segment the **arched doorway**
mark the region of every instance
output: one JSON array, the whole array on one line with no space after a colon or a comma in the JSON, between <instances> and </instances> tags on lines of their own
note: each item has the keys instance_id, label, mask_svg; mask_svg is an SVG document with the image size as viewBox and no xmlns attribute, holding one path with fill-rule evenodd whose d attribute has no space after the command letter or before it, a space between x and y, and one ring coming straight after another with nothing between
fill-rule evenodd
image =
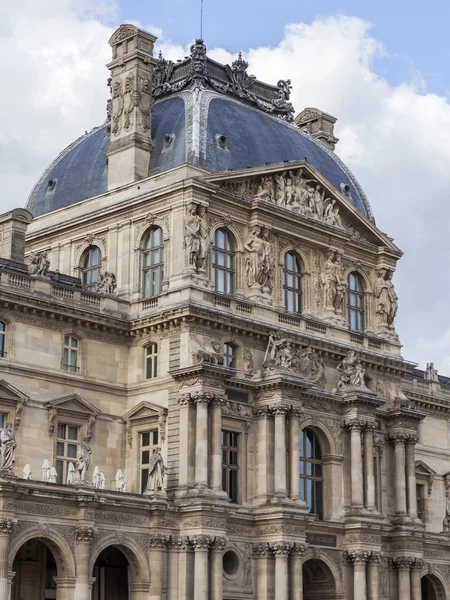
<instances>
[{"instance_id":1,"label":"arched doorway","mask_svg":"<svg viewBox=\"0 0 450 600\"><path fill-rule=\"evenodd\" d=\"M425 575L421 580L421 595L422 600L444 600L446 596L445 595L445 591L442 584L438 578L434 575Z\"/></svg>"},{"instance_id":2,"label":"arched doorway","mask_svg":"<svg viewBox=\"0 0 450 600\"><path fill-rule=\"evenodd\" d=\"M337 598L334 577L329 567L322 561L318 559L309 559L303 565L303 600L334 600Z\"/></svg>"},{"instance_id":3,"label":"arched doorway","mask_svg":"<svg viewBox=\"0 0 450 600\"><path fill-rule=\"evenodd\" d=\"M37 598L44 600L55 600L57 596L56 584L54 579L57 575L57 567L55 558L49 547L39 539L33 538L24 543L17 552L13 562L13 571L15 574L12 584L11 593L11 600L34 600Z\"/></svg>"},{"instance_id":4,"label":"arched doorway","mask_svg":"<svg viewBox=\"0 0 450 600\"><path fill-rule=\"evenodd\" d=\"M108 546L99 555L94 564L93 575L95 581L93 585L92 600L128 600L132 597L129 591L129 564L125 556L120 549L114 546Z\"/></svg>"}]
</instances>

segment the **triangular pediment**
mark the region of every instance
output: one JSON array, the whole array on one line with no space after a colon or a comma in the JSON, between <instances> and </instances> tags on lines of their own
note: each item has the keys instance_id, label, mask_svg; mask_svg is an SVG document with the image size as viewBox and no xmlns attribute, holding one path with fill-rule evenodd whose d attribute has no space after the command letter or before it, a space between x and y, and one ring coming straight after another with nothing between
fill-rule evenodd
<instances>
[{"instance_id":1,"label":"triangular pediment","mask_svg":"<svg viewBox=\"0 0 450 600\"><path fill-rule=\"evenodd\" d=\"M420 474L426 477L434 477L436 474L436 472L424 462L419 460L415 462L415 468L416 474Z\"/></svg>"},{"instance_id":2,"label":"triangular pediment","mask_svg":"<svg viewBox=\"0 0 450 600\"><path fill-rule=\"evenodd\" d=\"M167 414L167 410L163 407L150 403L146 401L143 401L126 413L123 417L124 421L133 421L150 417L158 417Z\"/></svg>"},{"instance_id":3,"label":"triangular pediment","mask_svg":"<svg viewBox=\"0 0 450 600\"><path fill-rule=\"evenodd\" d=\"M28 401L28 396L27 396L19 390L4 380L0 380L0 400L4 404L6 403L12 406L14 406L20 403L24 404Z\"/></svg>"},{"instance_id":4,"label":"triangular pediment","mask_svg":"<svg viewBox=\"0 0 450 600\"><path fill-rule=\"evenodd\" d=\"M276 207L280 210L280 214L286 211L296 214L299 219L312 225L322 224L328 229L348 233L352 239L367 241L374 245L387 247L394 253L401 257L401 252L388 236L379 230L374 223L355 207L344 184L339 191L324 176L307 161L298 161L283 165L273 165L240 170L208 176L204 180L214 184L223 190L248 201L256 201Z\"/></svg>"},{"instance_id":5,"label":"triangular pediment","mask_svg":"<svg viewBox=\"0 0 450 600\"><path fill-rule=\"evenodd\" d=\"M101 411L92 404L75 393L75 394L68 395L54 400L47 404L47 408L52 408L57 410L61 410L84 415L88 414L95 416L99 415Z\"/></svg>"}]
</instances>

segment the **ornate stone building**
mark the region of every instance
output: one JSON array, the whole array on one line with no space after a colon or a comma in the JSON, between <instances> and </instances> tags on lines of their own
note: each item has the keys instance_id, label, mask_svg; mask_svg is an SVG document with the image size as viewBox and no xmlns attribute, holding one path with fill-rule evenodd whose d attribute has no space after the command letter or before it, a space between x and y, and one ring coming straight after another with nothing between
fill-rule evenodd
<instances>
[{"instance_id":1,"label":"ornate stone building","mask_svg":"<svg viewBox=\"0 0 450 600\"><path fill-rule=\"evenodd\" d=\"M15 600L315 600L450 599L450 380L439 376L431 363L424 373L403 359L394 326L398 303L391 277L402 253L376 225L369 203L356 179L335 154L334 117L309 107L294 119L289 80L268 86L249 74L242 56L229 67L208 59L202 40L193 43L190 56L176 63L153 57L154 36L125 24L113 34L108 120L70 145L50 165L32 191L26 209L17 209L0 217L0 469L0 598Z\"/></svg>"}]
</instances>

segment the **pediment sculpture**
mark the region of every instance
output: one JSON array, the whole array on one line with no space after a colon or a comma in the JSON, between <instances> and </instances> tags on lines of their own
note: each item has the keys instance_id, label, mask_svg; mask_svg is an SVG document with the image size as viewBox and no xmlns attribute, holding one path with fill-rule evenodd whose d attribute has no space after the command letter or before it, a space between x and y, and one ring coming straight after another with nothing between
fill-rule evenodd
<instances>
[{"instance_id":1,"label":"pediment sculpture","mask_svg":"<svg viewBox=\"0 0 450 600\"><path fill-rule=\"evenodd\" d=\"M277 370L286 371L300 375L306 379L315 383L325 383L325 367L322 359L312 347L303 348L299 346L286 337L281 333L270 333L267 347L263 362L263 373L272 372Z\"/></svg>"}]
</instances>

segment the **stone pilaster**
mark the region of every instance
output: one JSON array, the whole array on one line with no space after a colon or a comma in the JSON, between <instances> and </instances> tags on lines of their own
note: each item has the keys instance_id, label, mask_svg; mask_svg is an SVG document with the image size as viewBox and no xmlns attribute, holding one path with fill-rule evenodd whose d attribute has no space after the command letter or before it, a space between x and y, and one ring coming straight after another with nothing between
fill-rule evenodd
<instances>
[{"instance_id":1,"label":"stone pilaster","mask_svg":"<svg viewBox=\"0 0 450 600\"><path fill-rule=\"evenodd\" d=\"M275 587L277 600L289 600L289 572L288 567L289 555L292 547L292 543L284 541L271 543L270 547L272 552L275 557Z\"/></svg>"},{"instance_id":2,"label":"stone pilaster","mask_svg":"<svg viewBox=\"0 0 450 600\"><path fill-rule=\"evenodd\" d=\"M179 593L175 600L192 600L192 596L194 587L194 564L193 545L191 539L187 536L183 536L179 538L178 549L179 554L178 561L178 565L179 569L178 574L178 585Z\"/></svg>"},{"instance_id":3,"label":"stone pilaster","mask_svg":"<svg viewBox=\"0 0 450 600\"><path fill-rule=\"evenodd\" d=\"M256 597L260 600L269 600L269 573L268 562L271 557L271 552L270 545L266 542L261 542L252 545L252 553L254 561L256 577Z\"/></svg>"},{"instance_id":4,"label":"stone pilaster","mask_svg":"<svg viewBox=\"0 0 450 600\"><path fill-rule=\"evenodd\" d=\"M306 552L307 548L306 544L294 542L290 552L290 578L291 600L303 600L303 568L302 564L304 553Z\"/></svg>"},{"instance_id":5,"label":"stone pilaster","mask_svg":"<svg viewBox=\"0 0 450 600\"><path fill-rule=\"evenodd\" d=\"M268 494L268 469L269 465L268 458L269 428L269 420L271 412L268 406L257 408L254 412L254 414L257 419L257 437L256 460L256 499L259 501L265 501Z\"/></svg>"},{"instance_id":6,"label":"stone pilaster","mask_svg":"<svg viewBox=\"0 0 450 600\"><path fill-rule=\"evenodd\" d=\"M373 433L375 429L375 423L366 423L363 433L364 465L365 481L364 479L365 495L365 508L370 511L376 511L375 498L375 485L374 462L374 456Z\"/></svg>"},{"instance_id":7,"label":"stone pilaster","mask_svg":"<svg viewBox=\"0 0 450 600\"><path fill-rule=\"evenodd\" d=\"M211 474L210 478L212 490L217 494L224 496L226 496L222 489L222 443L221 439L222 425L222 406L224 402L223 398L219 396L214 396L211 401Z\"/></svg>"},{"instance_id":8,"label":"stone pilaster","mask_svg":"<svg viewBox=\"0 0 450 600\"><path fill-rule=\"evenodd\" d=\"M178 600L180 596L179 595L179 554L184 547L183 539L181 536L171 535L167 543L167 600Z\"/></svg>"},{"instance_id":9,"label":"stone pilaster","mask_svg":"<svg viewBox=\"0 0 450 600\"><path fill-rule=\"evenodd\" d=\"M299 417L303 414L300 410L292 408L290 411L289 420L289 436L290 458L290 484L289 495L292 501L300 501L300 489L299 466Z\"/></svg>"},{"instance_id":10,"label":"stone pilaster","mask_svg":"<svg viewBox=\"0 0 450 600\"><path fill-rule=\"evenodd\" d=\"M208 436L208 406L212 399L212 395L205 392L200 392L192 395L196 408L196 436L195 465L195 487L199 489L204 489L208 488L208 453L209 449Z\"/></svg>"},{"instance_id":11,"label":"stone pilaster","mask_svg":"<svg viewBox=\"0 0 450 600\"><path fill-rule=\"evenodd\" d=\"M417 436L413 435L409 435L406 440L406 468L407 488L408 510L408 516L413 520L418 518L417 511L416 488L415 463L415 449L414 447L417 442Z\"/></svg>"},{"instance_id":12,"label":"stone pilaster","mask_svg":"<svg viewBox=\"0 0 450 600\"><path fill-rule=\"evenodd\" d=\"M354 419L345 423L345 428L350 431L351 451L351 503L352 509L361 509L363 506L362 461L361 442L361 432L365 426L365 422L359 419Z\"/></svg>"},{"instance_id":13,"label":"stone pilaster","mask_svg":"<svg viewBox=\"0 0 450 600\"><path fill-rule=\"evenodd\" d=\"M275 486L275 496L279 499L284 499L287 494L287 470L286 459L287 455L286 432L286 416L289 409L285 406L277 406L273 408L273 412L275 421L274 435L275 449L275 463L274 468Z\"/></svg>"},{"instance_id":14,"label":"stone pilaster","mask_svg":"<svg viewBox=\"0 0 450 600\"><path fill-rule=\"evenodd\" d=\"M151 534L149 540L150 554L149 561L151 565L151 585L150 594L148 597L149 600L160 600L162 597L163 591L166 586L165 576L166 578L166 550L170 537L160 534Z\"/></svg>"},{"instance_id":15,"label":"stone pilaster","mask_svg":"<svg viewBox=\"0 0 450 600\"><path fill-rule=\"evenodd\" d=\"M422 558L414 558L411 562L411 600L422 600L421 583L421 572L423 568L424 562Z\"/></svg>"},{"instance_id":16,"label":"stone pilaster","mask_svg":"<svg viewBox=\"0 0 450 600\"><path fill-rule=\"evenodd\" d=\"M411 596L410 570L414 563L414 559L410 557L398 557L391 559L393 566L397 569L398 573L398 597L402 599L404 598L409 600Z\"/></svg>"},{"instance_id":17,"label":"stone pilaster","mask_svg":"<svg viewBox=\"0 0 450 600\"><path fill-rule=\"evenodd\" d=\"M57 591L57 600L73 600L76 583L76 577L66 576L55 576L54 579L56 585ZM89 598L89 596L86 597Z\"/></svg>"},{"instance_id":18,"label":"stone pilaster","mask_svg":"<svg viewBox=\"0 0 450 600\"><path fill-rule=\"evenodd\" d=\"M215 537L211 544L211 587L210 600L223 600L223 554L227 544L227 539L223 537Z\"/></svg>"},{"instance_id":19,"label":"stone pilaster","mask_svg":"<svg viewBox=\"0 0 450 600\"><path fill-rule=\"evenodd\" d=\"M91 578L91 574L89 571L89 559L90 557L91 545L95 538L95 531L93 527L87 526L79 526L76 530L76 548L75 552L76 556L77 572L77 577L75 589L75 600L84 600L90 597L92 584Z\"/></svg>"},{"instance_id":20,"label":"stone pilaster","mask_svg":"<svg viewBox=\"0 0 450 600\"><path fill-rule=\"evenodd\" d=\"M192 414L194 404L190 394L184 394L178 401L180 408L180 441L179 464L179 487L181 491L185 492L187 488L193 486L193 477L192 477L194 466L192 462L193 449L191 447L193 444L193 433L191 425L192 421L191 412Z\"/></svg>"},{"instance_id":21,"label":"stone pilaster","mask_svg":"<svg viewBox=\"0 0 450 600\"><path fill-rule=\"evenodd\" d=\"M0 521L0 598L8 598L9 589L8 568L8 558L10 537L14 529L16 522L8 518L1 518Z\"/></svg>"},{"instance_id":22,"label":"stone pilaster","mask_svg":"<svg viewBox=\"0 0 450 600\"><path fill-rule=\"evenodd\" d=\"M379 574L382 555L380 551L372 551L368 558L368 563L367 576L368 580L367 584L368 592L368 600L379 600L380 572Z\"/></svg>"},{"instance_id":23,"label":"stone pilaster","mask_svg":"<svg viewBox=\"0 0 450 600\"><path fill-rule=\"evenodd\" d=\"M404 433L400 432L390 433L389 438L394 445L394 449L395 469L394 473L395 481L395 502L396 518L404 518L407 516L406 503L406 485L405 462L405 442L408 436Z\"/></svg>"},{"instance_id":24,"label":"stone pilaster","mask_svg":"<svg viewBox=\"0 0 450 600\"><path fill-rule=\"evenodd\" d=\"M354 600L367 600L367 592L366 569L367 562L369 558L370 553L364 550L348 551L346 555L347 560L353 564L353 585L354 589L353 596Z\"/></svg>"},{"instance_id":25,"label":"stone pilaster","mask_svg":"<svg viewBox=\"0 0 450 600\"><path fill-rule=\"evenodd\" d=\"M200 534L191 537L191 541L193 545L195 554L194 577L194 596L195 600L209 600L209 550L213 540L211 536Z\"/></svg>"}]
</instances>

